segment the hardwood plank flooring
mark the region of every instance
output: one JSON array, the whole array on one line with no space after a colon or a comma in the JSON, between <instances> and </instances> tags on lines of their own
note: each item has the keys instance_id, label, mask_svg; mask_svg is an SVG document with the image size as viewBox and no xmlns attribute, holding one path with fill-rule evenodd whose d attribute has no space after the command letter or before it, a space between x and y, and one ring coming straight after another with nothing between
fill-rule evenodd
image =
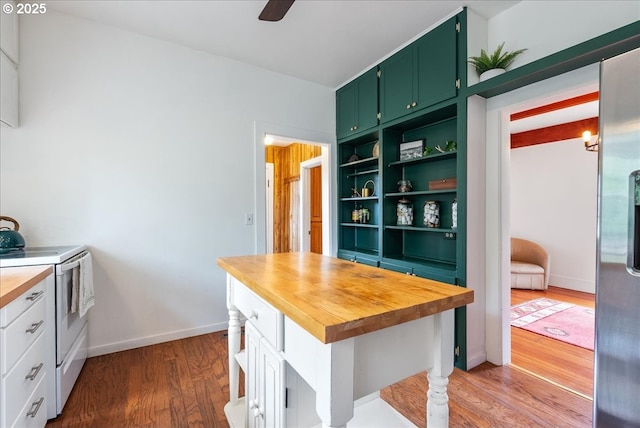
<instances>
[{"instance_id":1,"label":"hardwood plank flooring","mask_svg":"<svg viewBox=\"0 0 640 428\"><path fill-rule=\"evenodd\" d=\"M227 340L225 332L218 332L88 359L61 416L47 423L47 428L78 427L116 428L123 427L165 428L170 427L228 427L223 408L228 400L228 385ZM456 369L450 379L448 393L450 400L450 427L591 427L591 401L509 366L498 367L485 362L467 373ZM382 390L382 396L398 410L419 426L425 426L427 378L424 372Z\"/></svg>"},{"instance_id":2,"label":"hardwood plank flooring","mask_svg":"<svg viewBox=\"0 0 640 428\"><path fill-rule=\"evenodd\" d=\"M569 344L512 326L511 330L512 350L512 365L526 370L591 398L593 397L593 386L594 352L590 350ZM595 308L595 295L551 286L546 291L536 290L511 290L511 306L541 297L568 302L591 308Z\"/></svg>"}]
</instances>

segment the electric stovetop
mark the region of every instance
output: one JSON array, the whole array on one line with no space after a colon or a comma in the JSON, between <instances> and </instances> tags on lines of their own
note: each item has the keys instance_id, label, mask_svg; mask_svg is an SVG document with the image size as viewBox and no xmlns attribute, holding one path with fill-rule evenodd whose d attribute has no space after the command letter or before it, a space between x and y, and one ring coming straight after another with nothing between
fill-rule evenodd
<instances>
[{"instance_id":1,"label":"electric stovetop","mask_svg":"<svg viewBox=\"0 0 640 428\"><path fill-rule=\"evenodd\" d=\"M70 246L29 247L23 249L15 250L0 254L0 267L8 267L27 266L42 265L59 264L87 249L84 245L72 245Z\"/></svg>"}]
</instances>

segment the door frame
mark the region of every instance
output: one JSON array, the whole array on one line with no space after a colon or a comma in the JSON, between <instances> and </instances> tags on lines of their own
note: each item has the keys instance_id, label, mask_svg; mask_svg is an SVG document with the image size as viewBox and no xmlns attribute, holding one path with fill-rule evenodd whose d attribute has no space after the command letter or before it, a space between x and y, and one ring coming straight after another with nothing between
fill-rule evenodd
<instances>
[{"instance_id":1,"label":"door frame","mask_svg":"<svg viewBox=\"0 0 640 428\"><path fill-rule=\"evenodd\" d=\"M265 179L266 181L265 187L266 197L266 215L265 219L266 229L266 253L273 253L273 215L274 193L274 189L273 185L274 181L274 163L265 163L266 175Z\"/></svg>"},{"instance_id":2,"label":"door frame","mask_svg":"<svg viewBox=\"0 0 640 428\"><path fill-rule=\"evenodd\" d=\"M337 220L337 215L332 195L337 194L337 180L331 177L337 177L337 165L331 160L336 158L336 138L335 133L304 129L258 121L254 121L254 152L255 166L254 179L255 183L254 190L255 223L254 248L255 254L266 254L266 241L266 175L265 171L266 165L264 139L266 135L277 135L305 144L318 145L322 147L323 167L322 179L323 195L323 255L336 256L337 228L333 227Z\"/></svg>"},{"instance_id":3,"label":"door frame","mask_svg":"<svg viewBox=\"0 0 640 428\"><path fill-rule=\"evenodd\" d=\"M325 208L325 201L330 197L324 185L327 180L326 174L327 154L328 151L326 147L322 147L320 156L300 162L301 195L300 202L300 251L310 251L310 238L309 234L304 232L309 231L311 226L310 211L310 189L311 185L310 174L310 170L315 167L321 166L322 182L322 212L323 224L322 228L323 250L323 254L330 255L330 249L325 247L326 240L330 239L330 229L326 227L324 219L329 217L329 212Z\"/></svg>"},{"instance_id":4,"label":"door frame","mask_svg":"<svg viewBox=\"0 0 640 428\"><path fill-rule=\"evenodd\" d=\"M511 363L510 294L510 214L511 200L510 177L510 114L592 91L597 87L599 80L599 69L597 63L487 99L486 132L485 138L486 150L485 238L486 270L485 282L486 286L485 343L488 362L498 365Z\"/></svg>"}]
</instances>

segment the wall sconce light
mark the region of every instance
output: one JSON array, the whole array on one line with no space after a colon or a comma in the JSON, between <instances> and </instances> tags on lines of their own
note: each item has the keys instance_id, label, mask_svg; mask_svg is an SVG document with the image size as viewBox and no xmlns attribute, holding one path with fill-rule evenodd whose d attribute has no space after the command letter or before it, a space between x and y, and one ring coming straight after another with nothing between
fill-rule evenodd
<instances>
[{"instance_id":1,"label":"wall sconce light","mask_svg":"<svg viewBox=\"0 0 640 428\"><path fill-rule=\"evenodd\" d=\"M590 131L584 131L582 135L583 141L584 141L585 149L588 151L592 151L597 152L598 150L598 140L597 136L594 142L591 141L591 136L592 136Z\"/></svg>"}]
</instances>

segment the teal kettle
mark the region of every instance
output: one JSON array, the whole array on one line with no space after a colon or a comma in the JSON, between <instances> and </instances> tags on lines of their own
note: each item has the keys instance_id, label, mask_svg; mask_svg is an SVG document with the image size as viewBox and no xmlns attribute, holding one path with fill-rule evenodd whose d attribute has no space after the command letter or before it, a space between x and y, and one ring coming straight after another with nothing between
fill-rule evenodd
<instances>
[{"instance_id":1,"label":"teal kettle","mask_svg":"<svg viewBox=\"0 0 640 428\"><path fill-rule=\"evenodd\" d=\"M19 228L19 223L14 219L10 217L4 216L0 216L0 221L5 221L13 223L14 227L11 229L5 226L0 228L0 255L8 252L17 250L25 248L25 241L21 234L18 232Z\"/></svg>"}]
</instances>

